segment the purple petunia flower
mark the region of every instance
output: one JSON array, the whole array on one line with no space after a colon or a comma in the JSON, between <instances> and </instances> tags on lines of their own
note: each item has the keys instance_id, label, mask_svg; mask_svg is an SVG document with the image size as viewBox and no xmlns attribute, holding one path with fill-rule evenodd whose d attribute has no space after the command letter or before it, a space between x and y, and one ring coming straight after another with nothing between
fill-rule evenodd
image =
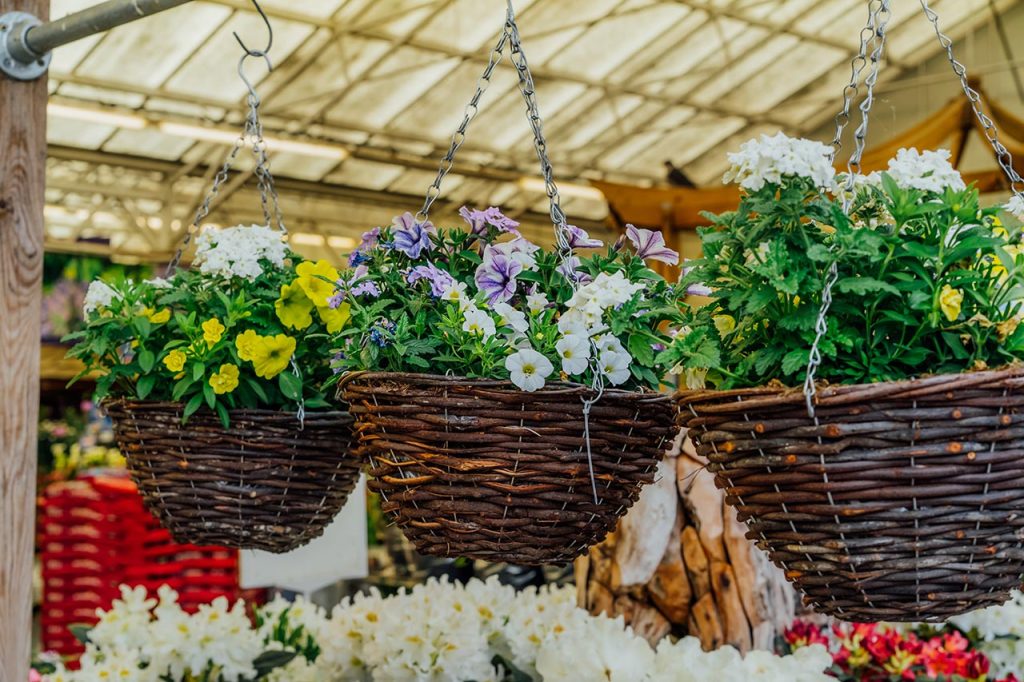
<instances>
[{"instance_id":1,"label":"purple petunia flower","mask_svg":"<svg viewBox=\"0 0 1024 682\"><path fill-rule=\"evenodd\" d=\"M358 267L370 261L372 259L365 253L356 249L349 256L349 267Z\"/></svg>"},{"instance_id":2,"label":"purple petunia flower","mask_svg":"<svg viewBox=\"0 0 1024 682\"><path fill-rule=\"evenodd\" d=\"M371 259L367 252L377 246L381 230L379 226L363 233L360 244L349 256L349 263L350 267L356 267L370 261Z\"/></svg>"},{"instance_id":3,"label":"purple petunia flower","mask_svg":"<svg viewBox=\"0 0 1024 682\"><path fill-rule=\"evenodd\" d=\"M490 207L484 210L470 209L464 206L459 209L459 214L469 225L473 234L479 236L486 236L489 226L493 227L500 233L520 234L517 229L520 223L502 214L498 207Z\"/></svg>"},{"instance_id":4,"label":"purple petunia flower","mask_svg":"<svg viewBox=\"0 0 1024 682\"><path fill-rule=\"evenodd\" d=\"M450 273L437 267L431 263L426 264L428 265L417 266L411 269L406 276L407 282L411 285L421 280L427 280L430 284L432 297L438 298L455 282Z\"/></svg>"},{"instance_id":5,"label":"purple petunia flower","mask_svg":"<svg viewBox=\"0 0 1024 682\"><path fill-rule=\"evenodd\" d=\"M395 323L388 320L382 320L372 327L369 334L370 340L376 345L383 348L390 345L391 341L388 335L395 331L396 327Z\"/></svg>"},{"instance_id":6,"label":"purple petunia flower","mask_svg":"<svg viewBox=\"0 0 1024 682\"><path fill-rule=\"evenodd\" d=\"M572 248L601 248L604 244L598 239L592 239L586 231L576 226L570 225L566 225L569 232L569 246Z\"/></svg>"},{"instance_id":7,"label":"purple petunia flower","mask_svg":"<svg viewBox=\"0 0 1024 682\"><path fill-rule=\"evenodd\" d=\"M626 235L636 249L638 257L643 260L656 260L672 265L678 264L680 254L666 246L662 233L636 227L631 224L627 224Z\"/></svg>"},{"instance_id":8,"label":"purple petunia flower","mask_svg":"<svg viewBox=\"0 0 1024 682\"><path fill-rule=\"evenodd\" d=\"M424 250L429 251L434 247L430 236L436 233L436 228L428 221L421 223L416 221L411 213L407 212L393 219L393 240L390 246L404 253L412 259L418 259Z\"/></svg>"},{"instance_id":9,"label":"purple petunia flower","mask_svg":"<svg viewBox=\"0 0 1024 682\"><path fill-rule=\"evenodd\" d=\"M562 262L556 269L557 272L571 282L581 283L586 283L592 281L592 277L579 269L581 262L579 258L575 256L571 256L568 260Z\"/></svg>"},{"instance_id":10,"label":"purple petunia flower","mask_svg":"<svg viewBox=\"0 0 1024 682\"><path fill-rule=\"evenodd\" d=\"M516 277L523 269L523 265L511 256L488 247L485 251L483 263L476 270L475 281L480 291L486 295L491 305L500 302L507 302L515 294L517 285Z\"/></svg>"}]
</instances>

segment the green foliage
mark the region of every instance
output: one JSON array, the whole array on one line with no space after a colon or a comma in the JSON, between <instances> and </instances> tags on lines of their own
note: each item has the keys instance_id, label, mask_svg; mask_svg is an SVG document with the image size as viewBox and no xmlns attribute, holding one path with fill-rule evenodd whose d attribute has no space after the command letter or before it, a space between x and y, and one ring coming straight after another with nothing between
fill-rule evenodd
<instances>
[{"instance_id":1,"label":"green foliage","mask_svg":"<svg viewBox=\"0 0 1024 682\"><path fill-rule=\"evenodd\" d=\"M976 189L937 193L901 188L886 174L879 185L866 184L857 189L848 218L839 200L823 195L807 180L794 177L743 195L737 211L710 217L711 226L700 231L704 254L684 279L685 284L703 283L713 291L710 303L686 315L689 333L681 334L664 355L695 386L704 382L723 388L764 385L776 380L793 387L803 382L819 310L825 273L833 262L839 269L821 348L823 361L817 377L835 383L875 382L1001 366L1019 359L1024 351L1024 329L1019 328L1024 280L1024 258L1018 234L1009 235L991 209L980 207Z\"/></svg>"}]
</instances>

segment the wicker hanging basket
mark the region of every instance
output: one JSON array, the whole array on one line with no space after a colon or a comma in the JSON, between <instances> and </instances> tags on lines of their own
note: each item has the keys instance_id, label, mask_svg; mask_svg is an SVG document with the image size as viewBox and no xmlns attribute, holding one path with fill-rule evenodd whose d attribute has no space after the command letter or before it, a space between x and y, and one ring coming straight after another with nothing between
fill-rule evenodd
<instances>
[{"instance_id":1,"label":"wicker hanging basket","mask_svg":"<svg viewBox=\"0 0 1024 682\"><path fill-rule=\"evenodd\" d=\"M801 390L764 388L723 391L684 391L677 394L680 424L689 428L699 453L707 457L716 480L751 530L747 536L768 552L816 610L847 620L937 622L972 609L1003 602L1024 577L1024 393L1024 366L1000 370L936 376L916 380L823 388L818 391L816 420L809 418Z\"/></svg>"},{"instance_id":2,"label":"wicker hanging basket","mask_svg":"<svg viewBox=\"0 0 1024 682\"><path fill-rule=\"evenodd\" d=\"M369 485L383 497L382 507L421 553L446 557L463 557L528 565L568 562L604 537L638 497L642 485L652 482L663 450L674 431L672 402L667 395L610 390L592 408L589 425L592 461L599 502L595 505L585 442L582 398L591 390L577 385L552 383L535 392L526 394L509 382L402 373L353 373L342 380L341 393L356 421L360 455L369 458L373 480Z\"/></svg>"},{"instance_id":3,"label":"wicker hanging basket","mask_svg":"<svg viewBox=\"0 0 1024 682\"><path fill-rule=\"evenodd\" d=\"M114 424L116 440L147 506L178 542L263 550L278 553L287 552L318 537L343 506L358 481L362 461L349 451L352 418L345 412L307 412L301 430L294 414L265 410L235 410L230 413L231 429L226 431L216 415L199 411L182 424L182 405L175 403L119 401L104 405Z\"/></svg>"}]
</instances>

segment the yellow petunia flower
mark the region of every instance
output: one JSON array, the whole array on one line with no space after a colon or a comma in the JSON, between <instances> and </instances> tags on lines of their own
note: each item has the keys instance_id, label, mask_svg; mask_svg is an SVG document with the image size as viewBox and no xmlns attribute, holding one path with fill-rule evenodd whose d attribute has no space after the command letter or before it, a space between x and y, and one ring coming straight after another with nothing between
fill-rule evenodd
<instances>
[{"instance_id":1,"label":"yellow petunia flower","mask_svg":"<svg viewBox=\"0 0 1024 682\"><path fill-rule=\"evenodd\" d=\"M950 322L955 321L960 314L963 297L963 293L959 290L945 284L940 292L939 299L939 306L941 311Z\"/></svg>"},{"instance_id":2,"label":"yellow petunia flower","mask_svg":"<svg viewBox=\"0 0 1024 682\"><path fill-rule=\"evenodd\" d=\"M163 358L163 362L166 368L173 373L177 373L182 371L187 360L186 354L180 350L172 350L168 355Z\"/></svg>"},{"instance_id":3,"label":"yellow petunia flower","mask_svg":"<svg viewBox=\"0 0 1024 682\"><path fill-rule=\"evenodd\" d=\"M218 372L210 377L209 383L216 394L221 395L231 392L236 389L239 383L239 371L238 367L232 364L222 364Z\"/></svg>"},{"instance_id":4,"label":"yellow petunia flower","mask_svg":"<svg viewBox=\"0 0 1024 682\"><path fill-rule=\"evenodd\" d=\"M280 298L275 302L275 311L280 321L287 327L299 330L307 328L312 322L311 312L313 308L313 303L307 296L297 279L291 284L282 286Z\"/></svg>"},{"instance_id":5,"label":"yellow petunia flower","mask_svg":"<svg viewBox=\"0 0 1024 682\"><path fill-rule=\"evenodd\" d=\"M350 312L351 306L347 303L342 303L338 308L334 309L327 306L317 308L318 313L326 328L329 333L336 333L340 331L349 320L351 316Z\"/></svg>"},{"instance_id":6,"label":"yellow petunia flower","mask_svg":"<svg viewBox=\"0 0 1024 682\"><path fill-rule=\"evenodd\" d=\"M265 379L272 379L282 372L288 365L296 348L296 339L283 334L270 337L261 337L258 342L254 345L252 361L256 374Z\"/></svg>"},{"instance_id":7,"label":"yellow petunia flower","mask_svg":"<svg viewBox=\"0 0 1024 682\"><path fill-rule=\"evenodd\" d=\"M169 321L171 316L171 311L167 307L159 311L155 311L155 309L147 307L142 311L142 315L146 317L152 324L163 324Z\"/></svg>"},{"instance_id":8,"label":"yellow petunia flower","mask_svg":"<svg viewBox=\"0 0 1024 682\"><path fill-rule=\"evenodd\" d=\"M715 326L721 336L725 336L735 330L736 326L735 318L730 315L714 315L712 319Z\"/></svg>"},{"instance_id":9,"label":"yellow petunia flower","mask_svg":"<svg viewBox=\"0 0 1024 682\"><path fill-rule=\"evenodd\" d=\"M236 337L235 343L239 358L244 361L252 361L255 347L258 342L262 337L252 330L247 330Z\"/></svg>"},{"instance_id":10,"label":"yellow petunia flower","mask_svg":"<svg viewBox=\"0 0 1024 682\"><path fill-rule=\"evenodd\" d=\"M335 283L339 278L339 272L325 260L321 260L314 263L309 261L299 264L295 270L298 277L295 281L301 286L306 295L316 307L325 307L329 297L335 293L336 287Z\"/></svg>"},{"instance_id":11,"label":"yellow petunia flower","mask_svg":"<svg viewBox=\"0 0 1024 682\"><path fill-rule=\"evenodd\" d=\"M212 347L222 339L225 328L217 318L212 318L202 323L202 328L204 332L204 339L209 347Z\"/></svg>"},{"instance_id":12,"label":"yellow petunia flower","mask_svg":"<svg viewBox=\"0 0 1024 682\"><path fill-rule=\"evenodd\" d=\"M1003 225L1002 221L997 217L992 217L992 231L995 236L1005 238L1009 238L1009 233Z\"/></svg>"}]
</instances>

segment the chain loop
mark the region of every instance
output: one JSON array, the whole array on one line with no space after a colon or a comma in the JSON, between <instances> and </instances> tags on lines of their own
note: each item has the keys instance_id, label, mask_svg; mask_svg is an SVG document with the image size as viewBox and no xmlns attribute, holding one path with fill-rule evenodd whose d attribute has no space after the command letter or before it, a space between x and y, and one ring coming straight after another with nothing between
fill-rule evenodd
<instances>
[{"instance_id":1,"label":"chain loop","mask_svg":"<svg viewBox=\"0 0 1024 682\"><path fill-rule=\"evenodd\" d=\"M971 87L967 76L966 67L955 58L951 39L942 32L939 25L939 17L926 0L920 0L920 4L925 15L932 25L939 43L945 52L954 72L959 79L961 86L971 105L972 110L982 127L986 138L996 154L997 161L1009 180L1011 192L1020 197L1023 191L1020 186L1024 181L1013 166L1012 155L1000 140L995 124L982 108L980 92Z\"/></svg>"},{"instance_id":2,"label":"chain loop","mask_svg":"<svg viewBox=\"0 0 1024 682\"><path fill-rule=\"evenodd\" d=\"M886 28L891 17L891 0L868 0L869 13L867 25L861 30L859 51L851 63L851 81L843 90L843 108L836 117L836 129L830 161L834 161L840 148L843 130L849 122L851 105L858 92L860 75L870 60L871 68L865 80L866 94L860 105L860 122L854 134L854 148L847 165L847 174L842 196L844 213L849 213L856 177L861 169L860 164L866 144L870 110L873 103L874 90L878 77L886 39ZM822 362L820 344L828 330L827 315L832 302L832 291L839 277L837 261L832 260L824 278L819 313L815 323L815 336L810 349L803 390L809 418L815 419L816 373Z\"/></svg>"}]
</instances>

